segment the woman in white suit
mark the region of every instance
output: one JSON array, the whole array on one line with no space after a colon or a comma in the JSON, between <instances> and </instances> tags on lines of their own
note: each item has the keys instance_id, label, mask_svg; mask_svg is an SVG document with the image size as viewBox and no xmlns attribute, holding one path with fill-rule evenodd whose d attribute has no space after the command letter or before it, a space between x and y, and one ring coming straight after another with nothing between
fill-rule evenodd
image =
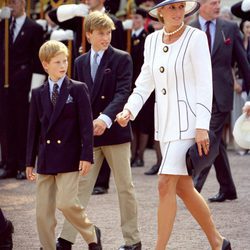
<instances>
[{"instance_id":1,"label":"woman in white suit","mask_svg":"<svg viewBox=\"0 0 250 250\"><path fill-rule=\"evenodd\" d=\"M191 15L198 10L200 4L195 1L173 0L156 0L156 4L149 14L159 19L164 25L163 29L155 32L148 36L145 43L144 60L140 75L136 81L136 86L122 112L117 115L117 121L122 126L126 126L129 121L134 119L153 90L155 90L156 99L155 106L155 139L160 141L161 149L163 157L159 172L158 190L159 194L158 221L158 237L155 250L165 250L170 237L173 226L177 207L176 194L182 199L188 209L204 231L213 250L231 250L230 242L222 237L215 227L210 211L203 198L194 188L192 178L187 174L185 156L188 149L195 141L200 155L209 153L209 140L208 133L211 114L212 96L212 78L210 54L206 34L200 30L184 25L184 17Z\"/></svg>"}]
</instances>

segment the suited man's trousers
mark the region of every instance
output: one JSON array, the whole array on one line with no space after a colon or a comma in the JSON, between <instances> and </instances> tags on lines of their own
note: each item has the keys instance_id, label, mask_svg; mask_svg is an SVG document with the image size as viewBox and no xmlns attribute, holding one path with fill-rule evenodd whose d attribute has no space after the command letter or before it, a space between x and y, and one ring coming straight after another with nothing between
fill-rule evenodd
<instances>
[{"instance_id":1,"label":"suited man's trousers","mask_svg":"<svg viewBox=\"0 0 250 250\"><path fill-rule=\"evenodd\" d=\"M219 148L219 153L214 162L215 172L216 170L216 176L220 186L219 192L232 194L236 193L236 188L232 176L229 161L226 150L225 144L222 138L223 129L229 115L229 112L219 112L216 102L213 103L212 114L210 124L210 130L214 131L216 135L217 141L217 145ZM199 176L194 176L194 184L196 189L200 192L205 182L211 167L210 165L209 167L203 170Z\"/></svg>"},{"instance_id":2,"label":"suited man's trousers","mask_svg":"<svg viewBox=\"0 0 250 250\"><path fill-rule=\"evenodd\" d=\"M132 175L130 165L130 143L123 143L123 144L95 147L94 150L94 164L91 169L88 175L80 178L79 185L79 198L83 206L87 207L88 202L92 192L94 186L103 161L105 157L110 167L113 174L118 196L120 211L121 227L124 240L126 245L131 245L136 243L140 241L137 220L137 205L134 186L132 180ZM60 237L67 240L71 242L75 242L77 232L72 226L69 222L65 221L63 227ZM100 209L102 209L100 204Z\"/></svg>"},{"instance_id":3,"label":"suited man's trousers","mask_svg":"<svg viewBox=\"0 0 250 250\"><path fill-rule=\"evenodd\" d=\"M56 250L55 233L56 222L55 213L57 208L61 211L66 219L71 223L72 227L79 232L87 243L96 242L96 238L95 229L92 223L88 219L84 208L81 204L77 196L78 191L79 171L75 172L63 173L55 175L45 175L37 174L36 203L36 212L37 226L40 242L44 250Z\"/></svg>"}]
</instances>

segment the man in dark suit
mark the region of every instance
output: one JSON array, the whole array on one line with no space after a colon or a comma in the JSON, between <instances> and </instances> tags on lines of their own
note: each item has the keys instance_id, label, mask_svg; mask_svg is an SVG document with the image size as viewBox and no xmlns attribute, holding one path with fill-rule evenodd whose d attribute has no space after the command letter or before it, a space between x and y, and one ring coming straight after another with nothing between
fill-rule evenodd
<instances>
[{"instance_id":1,"label":"man in dark suit","mask_svg":"<svg viewBox=\"0 0 250 250\"><path fill-rule=\"evenodd\" d=\"M112 171L117 189L120 211L121 223L121 227L125 244L118 249L123 250L141 250L141 245L137 222L137 203L135 198L135 194L130 165L130 151L131 131L130 127L122 128L115 122L117 112L121 109L126 102L130 92L132 76L132 63L130 55L123 51L114 48L110 46L111 36L111 30L115 27L112 21L105 13L97 12L91 12L85 19L85 23L86 35L91 44L91 50L87 53L77 58L75 62L75 70L77 79L86 83L89 89L93 115L94 139L94 157L95 161L89 175L80 179L79 188L79 197L83 206L87 206L95 182L105 156ZM57 246L63 247L65 241L71 243L75 242L76 234L76 230L66 221L65 221Z\"/></svg>"},{"instance_id":2,"label":"man in dark suit","mask_svg":"<svg viewBox=\"0 0 250 250\"><path fill-rule=\"evenodd\" d=\"M45 75L39 60L38 55L39 48L43 42L43 30L41 26L37 24L26 16L25 10L26 0L12 0L8 2L11 10L9 37L9 48L7 51L4 47L7 31L6 33L3 19L0 23L0 92L2 105L1 106L1 127L2 125L1 147L7 164L0 171L0 178L16 177L18 179L25 179L25 162L27 130L29 103L29 93L32 84L38 85L43 82ZM6 84L5 73L7 61L5 61L5 51L9 52L8 77L8 86L3 86Z\"/></svg>"},{"instance_id":3,"label":"man in dark suit","mask_svg":"<svg viewBox=\"0 0 250 250\"><path fill-rule=\"evenodd\" d=\"M211 53L213 78L213 104L212 115L209 129L215 132L217 139L217 145L219 148L219 153L214 162L216 176L220 186L219 193L209 199L210 202L222 202L226 200L232 200L237 199L237 195L231 172L225 145L222 139L222 131L233 105L233 85L232 66L235 59L243 73L243 77L249 81L249 75L250 69L243 46L239 30L237 24L227 21L218 18L220 10L220 0L201 0L200 12L197 20L190 24L206 32L208 37L208 41ZM200 192L212 166L208 166L199 176L195 176L194 179L195 187Z\"/></svg>"}]
</instances>

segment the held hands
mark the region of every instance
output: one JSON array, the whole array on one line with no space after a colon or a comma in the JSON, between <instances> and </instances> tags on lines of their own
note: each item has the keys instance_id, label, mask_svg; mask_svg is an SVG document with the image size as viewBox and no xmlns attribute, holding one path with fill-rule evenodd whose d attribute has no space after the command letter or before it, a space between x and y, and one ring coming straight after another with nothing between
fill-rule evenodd
<instances>
[{"instance_id":1,"label":"held hands","mask_svg":"<svg viewBox=\"0 0 250 250\"><path fill-rule=\"evenodd\" d=\"M86 176L88 173L91 167L91 163L87 161L80 161L79 166L79 175L82 176Z\"/></svg>"},{"instance_id":2,"label":"held hands","mask_svg":"<svg viewBox=\"0 0 250 250\"><path fill-rule=\"evenodd\" d=\"M103 134L107 127L106 123L102 120L97 118L97 119L94 120L93 123L94 136L99 136Z\"/></svg>"},{"instance_id":3,"label":"held hands","mask_svg":"<svg viewBox=\"0 0 250 250\"><path fill-rule=\"evenodd\" d=\"M126 127L131 117L131 112L129 110L125 109L123 111L117 114L116 119L116 120L121 127Z\"/></svg>"},{"instance_id":4,"label":"held hands","mask_svg":"<svg viewBox=\"0 0 250 250\"><path fill-rule=\"evenodd\" d=\"M209 151L209 140L208 131L204 129L196 129L196 133L195 140L197 145L199 156L201 156L203 155L202 151L207 155Z\"/></svg>"},{"instance_id":5,"label":"held hands","mask_svg":"<svg viewBox=\"0 0 250 250\"><path fill-rule=\"evenodd\" d=\"M33 169L35 168L32 167L26 167L26 176L29 181L35 181L36 179L36 175L37 174L33 173Z\"/></svg>"}]
</instances>

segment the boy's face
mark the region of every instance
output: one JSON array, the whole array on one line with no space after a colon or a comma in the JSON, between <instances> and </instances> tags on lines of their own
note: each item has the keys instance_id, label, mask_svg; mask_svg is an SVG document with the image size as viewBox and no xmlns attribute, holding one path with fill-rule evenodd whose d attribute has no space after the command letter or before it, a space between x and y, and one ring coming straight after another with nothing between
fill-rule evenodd
<instances>
[{"instance_id":1,"label":"boy's face","mask_svg":"<svg viewBox=\"0 0 250 250\"><path fill-rule=\"evenodd\" d=\"M112 30L110 29L102 29L100 30L94 30L91 32L87 32L86 34L89 41L92 46L92 47L95 51L106 50L110 44L111 40L111 36Z\"/></svg>"},{"instance_id":2,"label":"boy's face","mask_svg":"<svg viewBox=\"0 0 250 250\"><path fill-rule=\"evenodd\" d=\"M47 62L43 61L42 64L45 70L48 74L52 81L57 81L65 75L67 71L68 67L68 61L67 57L64 53L60 53L51 59L50 62Z\"/></svg>"}]
</instances>

